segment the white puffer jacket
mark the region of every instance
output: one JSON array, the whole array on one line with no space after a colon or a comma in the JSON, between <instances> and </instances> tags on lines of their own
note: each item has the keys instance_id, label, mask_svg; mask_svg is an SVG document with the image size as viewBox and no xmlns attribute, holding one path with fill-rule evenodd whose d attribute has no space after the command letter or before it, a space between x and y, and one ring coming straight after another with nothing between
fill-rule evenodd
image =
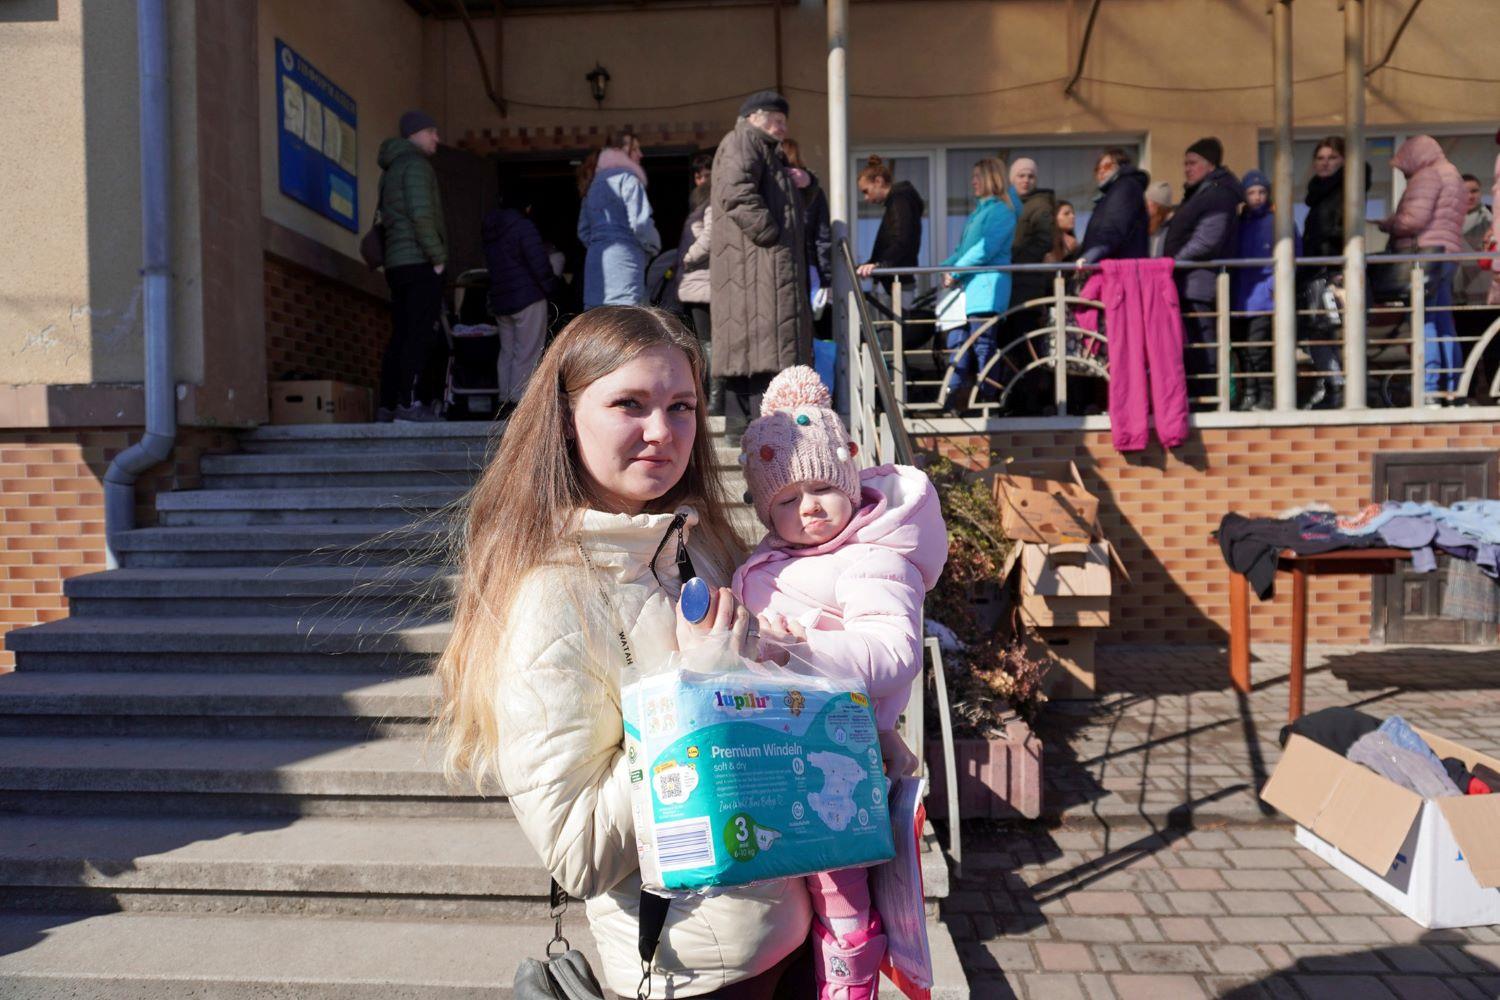
<instances>
[{"instance_id":1,"label":"white puffer jacket","mask_svg":"<svg viewBox=\"0 0 1500 1000\"><path fill-rule=\"evenodd\" d=\"M662 548L656 581L649 565L672 521L672 514L616 515L590 511L581 515L583 545L598 577L585 570L576 551L560 553L559 565L534 571L521 587L511 612L500 685L500 777L524 833L546 867L569 894L586 900L588 920L603 957L602 975L611 991L633 997L641 975L637 950L639 879L620 701L620 674L625 662L617 634L622 626L629 634L632 653L643 665L673 649L677 582L673 543ZM695 997L764 972L804 943L812 914L802 879L792 879L691 901L673 900L654 967L652 997ZM726 578L690 540L688 545L697 571L712 584ZM597 580L603 581L613 608L606 607Z\"/></svg>"}]
</instances>

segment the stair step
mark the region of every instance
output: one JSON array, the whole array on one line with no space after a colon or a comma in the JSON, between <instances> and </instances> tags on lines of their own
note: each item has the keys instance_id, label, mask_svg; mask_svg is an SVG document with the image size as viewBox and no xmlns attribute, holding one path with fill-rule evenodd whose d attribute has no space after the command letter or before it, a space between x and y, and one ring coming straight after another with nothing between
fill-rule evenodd
<instances>
[{"instance_id":1,"label":"stair step","mask_svg":"<svg viewBox=\"0 0 1500 1000\"><path fill-rule=\"evenodd\" d=\"M280 425L265 425L241 434L238 439L242 452L366 452L454 450L464 452L477 450L482 455L501 434L504 424L485 421L450 421L429 424L395 423Z\"/></svg>"},{"instance_id":2,"label":"stair step","mask_svg":"<svg viewBox=\"0 0 1500 1000\"><path fill-rule=\"evenodd\" d=\"M466 492L454 486L405 486L401 487L338 487L264 490L250 489L210 490L187 490L158 494L156 506L163 525L212 525L366 523L403 524L422 519L439 528Z\"/></svg>"},{"instance_id":3,"label":"stair step","mask_svg":"<svg viewBox=\"0 0 1500 1000\"><path fill-rule=\"evenodd\" d=\"M92 1000L378 1000L493 1000L510 996L515 969L522 960L540 955L551 931L544 921L415 920L281 915L187 915L148 913L117 913L84 918L62 914L0 914L0 993L36 1000L88 997ZM566 930L572 945L585 952L596 972L602 967L579 906L569 912Z\"/></svg>"},{"instance_id":4,"label":"stair step","mask_svg":"<svg viewBox=\"0 0 1500 1000\"><path fill-rule=\"evenodd\" d=\"M17 895L40 905L147 910L250 908L254 911L339 914L544 917L549 879L514 818L301 817L281 819L85 816L69 817L0 815L0 880L13 910Z\"/></svg>"},{"instance_id":5,"label":"stair step","mask_svg":"<svg viewBox=\"0 0 1500 1000\"><path fill-rule=\"evenodd\" d=\"M382 674L57 673L23 670L0 676L0 735L109 736L291 736L356 739L378 736L425 736L437 704L438 684L431 674L398 677Z\"/></svg>"},{"instance_id":6,"label":"stair step","mask_svg":"<svg viewBox=\"0 0 1500 1000\"><path fill-rule=\"evenodd\" d=\"M5 633L5 647L16 654L19 671L112 672L382 673L403 674L430 669L433 657L442 651L452 630L449 622L416 624L328 613L300 619L294 617L70 618Z\"/></svg>"},{"instance_id":7,"label":"stair step","mask_svg":"<svg viewBox=\"0 0 1500 1000\"><path fill-rule=\"evenodd\" d=\"M63 585L74 617L134 616L182 618L192 616L260 617L291 615L433 617L451 602L457 577L451 570L432 566L312 567L151 568L111 570L72 578Z\"/></svg>"},{"instance_id":8,"label":"stair step","mask_svg":"<svg viewBox=\"0 0 1500 1000\"><path fill-rule=\"evenodd\" d=\"M91 812L140 814L143 806L153 805L162 815L179 811L173 804L184 802L188 813L303 815L314 802L323 814L406 815L444 803L448 814L504 815L498 794L480 798L468 784L449 785L442 771L439 746L424 739L381 738L368 740L293 738L172 737L52 737L0 736L0 810L54 813L54 800L75 813L87 802ZM255 806L247 812L241 799Z\"/></svg>"},{"instance_id":9,"label":"stair step","mask_svg":"<svg viewBox=\"0 0 1500 1000\"><path fill-rule=\"evenodd\" d=\"M467 451L454 449L377 451L346 453L319 453L285 452L204 456L199 463L205 489L262 488L311 488L347 486L471 485L485 465L487 455L477 447Z\"/></svg>"},{"instance_id":10,"label":"stair step","mask_svg":"<svg viewBox=\"0 0 1500 1000\"><path fill-rule=\"evenodd\" d=\"M187 526L143 528L121 533L114 546L126 568L186 566L242 566L408 564L433 564L447 560L451 533L441 526L343 523L337 524L230 526Z\"/></svg>"}]
</instances>

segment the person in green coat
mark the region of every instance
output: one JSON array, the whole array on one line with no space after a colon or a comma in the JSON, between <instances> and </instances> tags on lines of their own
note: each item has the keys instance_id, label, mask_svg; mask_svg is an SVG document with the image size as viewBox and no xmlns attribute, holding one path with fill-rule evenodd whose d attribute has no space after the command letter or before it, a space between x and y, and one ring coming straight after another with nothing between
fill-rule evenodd
<instances>
[{"instance_id":1,"label":"person in green coat","mask_svg":"<svg viewBox=\"0 0 1500 1000\"><path fill-rule=\"evenodd\" d=\"M400 118L401 137L384 140L377 158L383 173L380 184L379 215L385 250L384 271L391 295L392 335L382 360L378 421L439 421L448 347L440 322L444 288L443 273L447 262L449 246L437 176L429 160L438 151L439 135L435 121L422 111L409 111Z\"/></svg>"},{"instance_id":2,"label":"person in green coat","mask_svg":"<svg viewBox=\"0 0 1500 1000\"><path fill-rule=\"evenodd\" d=\"M1009 264L1018 219L1019 195L1010 187L1006 163L998 158L983 158L973 168L970 185L978 204L966 222L958 248L943 262L943 266L966 267ZM989 324L969 351L954 360L954 372L949 384L949 408L961 408L961 389L976 380L996 348L997 334L994 317L1008 310L1011 293L1011 275L1007 272L985 271L944 275L943 286L962 285L968 326L948 331L948 350L957 351L968 339L974 329ZM993 396L993 391L980 391L981 400Z\"/></svg>"}]
</instances>

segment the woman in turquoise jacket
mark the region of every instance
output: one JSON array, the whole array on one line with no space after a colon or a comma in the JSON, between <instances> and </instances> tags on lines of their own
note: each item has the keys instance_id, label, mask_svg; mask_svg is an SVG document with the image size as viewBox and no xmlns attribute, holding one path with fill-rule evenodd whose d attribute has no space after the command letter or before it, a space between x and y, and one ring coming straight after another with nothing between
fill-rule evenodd
<instances>
[{"instance_id":1,"label":"woman in turquoise jacket","mask_svg":"<svg viewBox=\"0 0 1500 1000\"><path fill-rule=\"evenodd\" d=\"M965 224L959 246L942 265L956 267L1010 264L1011 248L1018 218L1019 196L1009 187L1007 166L1001 158L984 158L974 165L971 180L972 190L979 203ZM1011 294L1011 274L1004 272L989 271L944 275L944 286L959 284L963 289L968 326L949 331L947 345L949 351L955 351L964 344L975 329L987 322L991 324L966 354L957 360L950 384L949 408L961 408L960 393L965 384L972 382L995 351L998 331L993 319L1008 308ZM993 398L994 390L981 389L980 399Z\"/></svg>"}]
</instances>

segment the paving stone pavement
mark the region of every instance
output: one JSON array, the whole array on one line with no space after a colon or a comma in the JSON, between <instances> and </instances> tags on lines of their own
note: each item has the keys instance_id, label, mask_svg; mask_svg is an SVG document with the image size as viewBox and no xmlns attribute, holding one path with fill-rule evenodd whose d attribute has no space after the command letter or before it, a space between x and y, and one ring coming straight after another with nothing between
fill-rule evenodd
<instances>
[{"instance_id":1,"label":"paving stone pavement","mask_svg":"<svg viewBox=\"0 0 1500 1000\"><path fill-rule=\"evenodd\" d=\"M1500 926L1427 932L1294 843L1289 822L1259 802L1256 792L1279 758L1278 731L1287 719L1287 647L1256 644L1252 694L1239 697L1227 685L1224 649L1211 647L1100 647L1100 700L1053 706L1037 728L1044 738L1045 816L1032 824L965 823L962 870L942 911L961 952L975 997L1112 1000L1226 997L1236 1000L1391 1000L1500 998ZM1310 649L1306 709L1355 704L1376 715L1401 714L1417 725L1492 754L1500 754L1500 650L1475 648L1325 647Z\"/></svg>"}]
</instances>

